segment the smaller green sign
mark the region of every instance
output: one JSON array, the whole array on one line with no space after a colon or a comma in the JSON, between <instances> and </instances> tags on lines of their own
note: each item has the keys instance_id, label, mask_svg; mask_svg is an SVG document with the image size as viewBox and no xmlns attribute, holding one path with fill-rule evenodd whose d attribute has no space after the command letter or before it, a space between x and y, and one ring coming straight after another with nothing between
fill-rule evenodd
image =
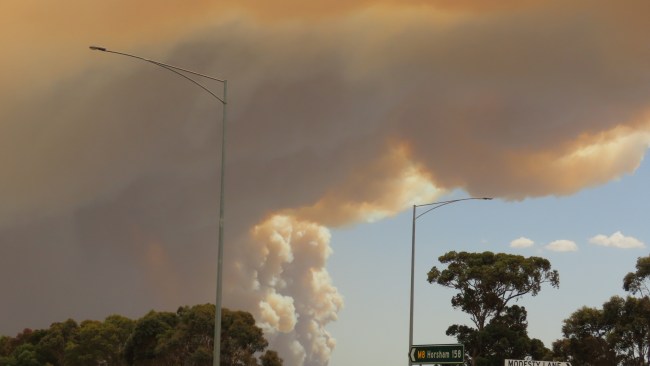
<instances>
[{"instance_id":1,"label":"smaller green sign","mask_svg":"<svg viewBox=\"0 0 650 366\"><path fill-rule=\"evenodd\" d=\"M410 364L460 364L464 363L464 344L436 344L434 345L413 345L410 350L409 355Z\"/></svg>"}]
</instances>

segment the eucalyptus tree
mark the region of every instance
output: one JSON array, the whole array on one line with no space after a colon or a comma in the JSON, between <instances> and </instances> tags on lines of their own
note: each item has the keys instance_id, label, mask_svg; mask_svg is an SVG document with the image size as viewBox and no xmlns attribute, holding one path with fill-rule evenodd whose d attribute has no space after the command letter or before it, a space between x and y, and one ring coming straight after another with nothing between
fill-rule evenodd
<instances>
[{"instance_id":1,"label":"eucalyptus tree","mask_svg":"<svg viewBox=\"0 0 650 366\"><path fill-rule=\"evenodd\" d=\"M564 339L558 340L553 343L553 349L555 356L572 362L579 365L600 366L612 366L617 365L620 360L612 344L608 341L608 337L611 333L614 325L607 321L602 309L594 308L585 306L572 313L571 316L563 321L562 331Z\"/></svg>"},{"instance_id":2,"label":"eucalyptus tree","mask_svg":"<svg viewBox=\"0 0 650 366\"><path fill-rule=\"evenodd\" d=\"M607 366L617 365L626 366L646 366L650 365L650 260L650 256L638 258L635 272L629 272L623 279L623 288L632 295L625 298L618 296L613 296L603 304L602 308L583 307L575 311L569 318L565 319L562 329L564 338L553 343L553 350L556 357L561 357L582 365Z\"/></svg>"},{"instance_id":3,"label":"eucalyptus tree","mask_svg":"<svg viewBox=\"0 0 650 366\"><path fill-rule=\"evenodd\" d=\"M176 313L151 311L136 321L117 315L111 315L103 321L85 320L79 324L71 319L61 323L53 323L49 329L34 330L26 329L14 337L0 336L0 366L94 366L98 365L121 366L212 366L213 354L215 306L211 304L179 307ZM221 333L221 365L226 366L281 366L284 362L275 351L267 349L268 343L252 315L244 311L233 311L223 308Z\"/></svg>"},{"instance_id":4,"label":"eucalyptus tree","mask_svg":"<svg viewBox=\"0 0 650 366\"><path fill-rule=\"evenodd\" d=\"M539 257L526 257L512 254L487 252L479 253L458 252L452 251L439 257L439 262L448 266L441 270L434 266L429 272L427 279L429 283L433 283L459 291L451 299L451 306L470 315L474 328L461 325L451 325L446 334L454 336L465 345L471 365L488 364L481 361L495 352L488 347L494 344L496 334L503 334L505 328L519 329L520 336L527 335L525 319L526 314L524 307L510 308L510 304L525 295L535 296L541 291L542 285L547 283L555 288L559 288L559 273L552 269L549 260ZM519 355L521 347L512 345L510 354ZM487 329L488 324L492 324L491 329ZM530 353L531 342L527 353Z\"/></svg>"},{"instance_id":5,"label":"eucalyptus tree","mask_svg":"<svg viewBox=\"0 0 650 366\"><path fill-rule=\"evenodd\" d=\"M630 272L624 277L623 284L623 288L630 293L641 296L641 297L650 295L650 290L649 286L650 278L650 255L645 257L639 257L637 260L635 272Z\"/></svg>"},{"instance_id":6,"label":"eucalyptus tree","mask_svg":"<svg viewBox=\"0 0 650 366\"><path fill-rule=\"evenodd\" d=\"M607 337L607 341L616 351L623 363L629 365L641 366L650 365L650 300L647 296L639 298L629 296L624 299L618 296L613 296L609 301L603 304L603 315L606 323L610 325L611 331Z\"/></svg>"}]
</instances>

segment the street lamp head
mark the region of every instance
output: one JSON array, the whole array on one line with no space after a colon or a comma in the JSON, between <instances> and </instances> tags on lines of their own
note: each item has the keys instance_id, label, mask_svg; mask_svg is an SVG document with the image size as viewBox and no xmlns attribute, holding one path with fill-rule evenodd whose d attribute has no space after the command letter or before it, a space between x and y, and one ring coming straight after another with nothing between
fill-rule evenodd
<instances>
[{"instance_id":1,"label":"street lamp head","mask_svg":"<svg viewBox=\"0 0 650 366\"><path fill-rule=\"evenodd\" d=\"M487 200L493 200L493 198L491 197L484 197L480 199Z\"/></svg>"},{"instance_id":2,"label":"street lamp head","mask_svg":"<svg viewBox=\"0 0 650 366\"><path fill-rule=\"evenodd\" d=\"M92 45L88 47L92 50L93 50L106 52L107 50L106 48L98 46L92 46Z\"/></svg>"}]
</instances>

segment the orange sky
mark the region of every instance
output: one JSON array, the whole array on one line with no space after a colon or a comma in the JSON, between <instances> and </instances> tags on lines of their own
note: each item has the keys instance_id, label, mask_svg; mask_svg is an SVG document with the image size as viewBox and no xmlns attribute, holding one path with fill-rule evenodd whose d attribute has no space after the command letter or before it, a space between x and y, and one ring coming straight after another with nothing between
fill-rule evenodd
<instances>
[{"instance_id":1,"label":"orange sky","mask_svg":"<svg viewBox=\"0 0 650 366\"><path fill-rule=\"evenodd\" d=\"M261 247L248 236L255 226L286 233L306 227L317 235L324 226L338 226L395 214L416 200L433 197L447 190L464 189L471 195L518 200L527 197L570 194L635 171L650 144L650 49L648 45L650 3L644 0L615 3L607 1L499 1L495 2L445 1L175 1L47 2L30 0L0 3L0 42L3 46L0 70L0 191L5 193L0 211L0 236L28 254L48 238L65 241L74 257L52 254L63 263L92 263L99 273L111 273L114 264L124 257L146 266L153 256L169 266L177 284L210 272L212 262L195 256L213 239L217 176L220 106L195 87L149 65L114 55L91 52L87 47L94 44L167 62L230 80L227 174L228 241L241 243L227 253L238 259L228 263L232 278L261 272L267 260L246 262L246 250ZM327 315L317 319L315 333L323 354L296 354L296 362L322 363L334 342L322 327L334 318L341 302L328 280L323 259L307 270L286 259L264 286L251 280L250 294L234 301L253 308L287 333L293 320L289 300L311 304L316 301L306 287L283 293L279 286L291 272L298 276L317 273L310 289L328 288ZM149 297L170 306L163 282L143 273L126 293L136 296L144 285L150 292L133 306L150 307ZM207 282L177 289L183 298L202 298ZM72 290L88 284L71 273L59 280ZM132 245L134 229L156 246ZM281 257L280 248L266 241L262 247ZM70 231L50 233L62 221ZM110 287L114 282L106 275L98 286ZM18 297L10 309L23 307ZM303 253L306 258L322 258L313 253Z\"/></svg>"}]
</instances>

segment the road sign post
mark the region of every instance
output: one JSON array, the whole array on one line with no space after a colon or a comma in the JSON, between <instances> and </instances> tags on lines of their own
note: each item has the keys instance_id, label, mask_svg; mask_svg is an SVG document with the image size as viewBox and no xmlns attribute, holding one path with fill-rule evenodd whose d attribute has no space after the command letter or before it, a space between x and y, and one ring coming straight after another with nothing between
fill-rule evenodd
<instances>
[{"instance_id":1,"label":"road sign post","mask_svg":"<svg viewBox=\"0 0 650 366\"><path fill-rule=\"evenodd\" d=\"M464 345L460 344L435 344L433 345L413 345L409 352L409 360L411 364L460 364L464 363Z\"/></svg>"}]
</instances>

